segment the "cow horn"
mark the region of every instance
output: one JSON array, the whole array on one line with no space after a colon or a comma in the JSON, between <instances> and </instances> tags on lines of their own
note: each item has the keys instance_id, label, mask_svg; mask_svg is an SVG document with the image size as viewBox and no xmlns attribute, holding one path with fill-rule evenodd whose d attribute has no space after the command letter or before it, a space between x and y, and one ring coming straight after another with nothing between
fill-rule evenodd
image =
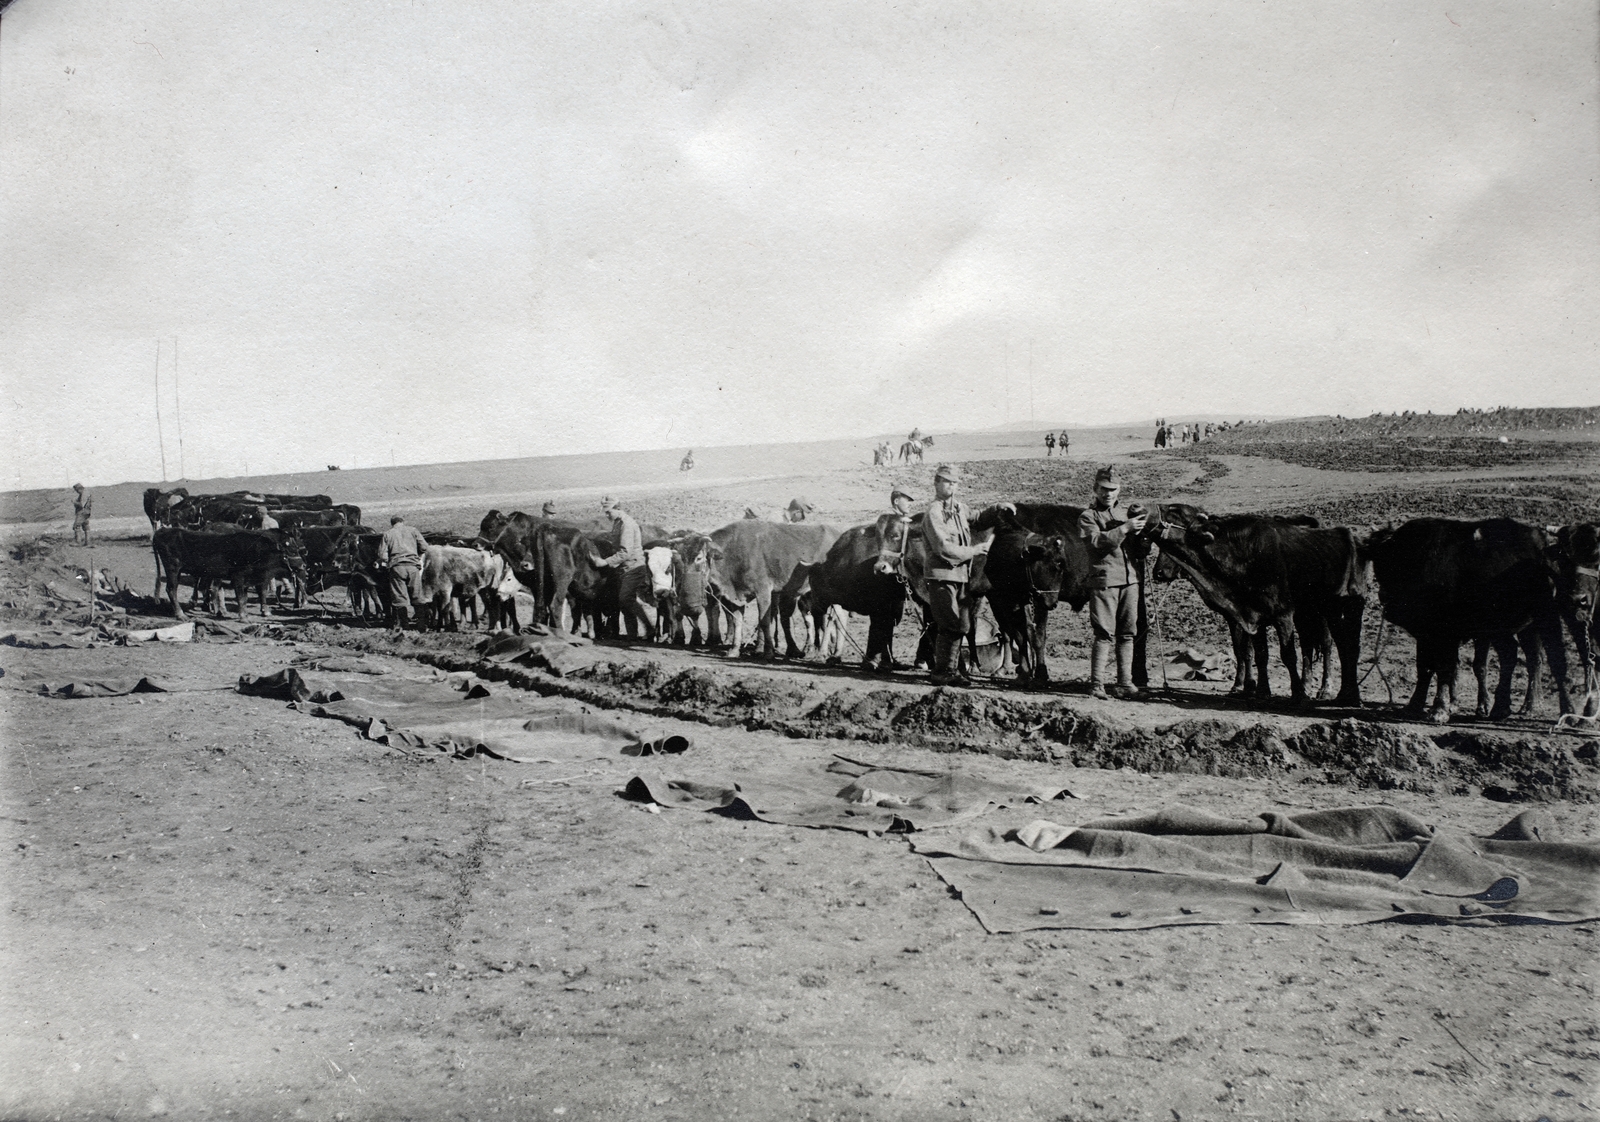
<instances>
[{"instance_id":1,"label":"cow horn","mask_svg":"<svg viewBox=\"0 0 1600 1122\"><path fill-rule=\"evenodd\" d=\"M1549 524L1545 526L1546 532L1552 536L1559 535L1564 527L1559 525Z\"/></svg>"}]
</instances>

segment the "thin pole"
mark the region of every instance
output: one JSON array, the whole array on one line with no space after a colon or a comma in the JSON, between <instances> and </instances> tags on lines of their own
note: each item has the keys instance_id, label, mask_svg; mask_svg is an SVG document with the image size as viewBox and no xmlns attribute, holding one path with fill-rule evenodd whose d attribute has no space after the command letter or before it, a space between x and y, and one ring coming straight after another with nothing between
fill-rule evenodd
<instances>
[{"instance_id":1,"label":"thin pole","mask_svg":"<svg viewBox=\"0 0 1600 1122\"><path fill-rule=\"evenodd\" d=\"M181 416L181 395L179 387L178 358L178 339L174 336L174 349L173 358L175 398L176 404L178 436L180 453L180 479L186 478L183 432Z\"/></svg>"},{"instance_id":2,"label":"thin pole","mask_svg":"<svg viewBox=\"0 0 1600 1122\"><path fill-rule=\"evenodd\" d=\"M1035 422L1034 395L1033 341L1030 337L1029 344L1029 389L1030 411L1030 423Z\"/></svg>"},{"instance_id":3,"label":"thin pole","mask_svg":"<svg viewBox=\"0 0 1600 1122\"><path fill-rule=\"evenodd\" d=\"M158 438L161 448L162 481L167 482L167 467L165 458L164 435L162 426L159 396L159 366L161 342L158 337L156 351L155 378L155 395L156 417L158 425Z\"/></svg>"}]
</instances>

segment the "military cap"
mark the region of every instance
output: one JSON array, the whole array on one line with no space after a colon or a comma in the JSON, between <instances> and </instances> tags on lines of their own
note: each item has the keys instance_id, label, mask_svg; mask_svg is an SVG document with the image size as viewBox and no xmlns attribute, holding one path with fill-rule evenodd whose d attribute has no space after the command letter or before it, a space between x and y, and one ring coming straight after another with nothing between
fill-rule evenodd
<instances>
[{"instance_id":1,"label":"military cap","mask_svg":"<svg viewBox=\"0 0 1600 1122\"><path fill-rule=\"evenodd\" d=\"M554 515L556 512L556 506L553 501L545 501L542 507L542 513L545 515Z\"/></svg>"},{"instance_id":2,"label":"military cap","mask_svg":"<svg viewBox=\"0 0 1600 1122\"><path fill-rule=\"evenodd\" d=\"M895 498L902 496L911 501L915 501L915 496L904 488L896 485L891 491L890 495L891 501Z\"/></svg>"},{"instance_id":3,"label":"military cap","mask_svg":"<svg viewBox=\"0 0 1600 1122\"><path fill-rule=\"evenodd\" d=\"M390 523L391 525L399 523L403 521L403 516L400 514L393 514L390 518Z\"/></svg>"},{"instance_id":4,"label":"military cap","mask_svg":"<svg viewBox=\"0 0 1600 1122\"><path fill-rule=\"evenodd\" d=\"M1094 481L1097 484L1104 483L1114 486L1120 486L1120 478L1114 465L1108 465L1099 469L1096 473Z\"/></svg>"},{"instance_id":5,"label":"military cap","mask_svg":"<svg viewBox=\"0 0 1600 1122\"><path fill-rule=\"evenodd\" d=\"M814 511L814 506L807 500L801 497L796 497L791 500L787 509L791 511L800 511L808 514Z\"/></svg>"},{"instance_id":6,"label":"military cap","mask_svg":"<svg viewBox=\"0 0 1600 1122\"><path fill-rule=\"evenodd\" d=\"M961 477L959 465L951 464L942 464L937 467L934 476L934 480L944 479L953 482L959 482Z\"/></svg>"}]
</instances>

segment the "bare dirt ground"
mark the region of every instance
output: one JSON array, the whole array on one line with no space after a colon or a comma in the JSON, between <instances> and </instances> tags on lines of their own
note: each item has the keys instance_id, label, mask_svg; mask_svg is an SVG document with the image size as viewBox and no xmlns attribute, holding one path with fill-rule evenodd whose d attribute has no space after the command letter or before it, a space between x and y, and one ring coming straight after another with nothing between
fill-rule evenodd
<instances>
[{"instance_id":1,"label":"bare dirt ground","mask_svg":"<svg viewBox=\"0 0 1600 1122\"><path fill-rule=\"evenodd\" d=\"M578 767L414 755L231 687L239 677L356 653L394 679L477 665L473 636L394 636L313 612L283 615L239 639L201 627L201 642L55 649L3 648L4 1021L0 1029L0 1116L8 1118L526 1118L1557 1119L1594 1117L1600 1068L1595 925L1202 926L990 936L901 837L794 828L678 810L655 814L616 795L642 761L600 754ZM1095 703L1084 694L1084 621L1064 612L1051 622L1053 691L1027 693L997 681L966 694L931 690L911 672L886 683L817 664L769 664L618 643L594 669L566 679L524 671L493 689L528 687L555 703L694 738L684 773L735 779L824 766L834 753L901 767L952 768L1014 783L1060 783L1081 798L1044 814L1063 823L1181 803L1226 814L1385 803L1468 833L1486 834L1529 805L1545 808L1564 840L1596 841L1596 758L1585 740L1548 735L1555 699L1545 696L1537 719L1436 729L1397 721L1375 672L1363 711L1244 710L1216 683L1173 680L1150 704ZM1032 436L1011 434L970 450L968 497L1078 499L1096 459L1122 459L1130 498L1180 498L1218 509L1398 510L1466 515L1550 510L1555 518L1596 517L1598 465L1581 450L1563 456L1387 470L1362 451L1362 473L1285 462L1221 441L1192 455L1130 454L1149 442L1110 436L1067 461L1027 458ZM805 493L827 520L850 525L877 510L893 480L928 492L933 460L921 469L830 465L735 482L638 487L634 507L647 520L711 528L743 509ZM6 562L5 629L83 631L69 583L90 552L59 545L52 554ZM1226 634L1182 584L1157 592L1162 649L1219 650ZM39 696L41 682L159 676L172 691L70 701ZM103 542L92 561L143 592L153 572L144 538ZM429 507L424 526L471 528L488 505L467 493ZM1410 642L1400 635L1382 650L1382 675L1408 693ZM130 622L170 623L129 596Z\"/></svg>"}]
</instances>

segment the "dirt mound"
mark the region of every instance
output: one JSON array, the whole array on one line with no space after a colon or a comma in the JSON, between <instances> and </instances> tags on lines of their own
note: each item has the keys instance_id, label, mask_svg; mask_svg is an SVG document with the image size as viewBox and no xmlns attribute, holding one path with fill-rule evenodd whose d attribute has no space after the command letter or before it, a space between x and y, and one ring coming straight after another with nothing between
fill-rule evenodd
<instances>
[{"instance_id":1,"label":"dirt mound","mask_svg":"<svg viewBox=\"0 0 1600 1122\"><path fill-rule=\"evenodd\" d=\"M876 690L864 693L850 689L843 689L828 695L806 716L819 724L859 726L889 724L910 700L902 693L889 689Z\"/></svg>"},{"instance_id":2,"label":"dirt mound","mask_svg":"<svg viewBox=\"0 0 1600 1122\"><path fill-rule=\"evenodd\" d=\"M1580 742L1553 738L1512 737L1485 733L1454 731L1440 734L1435 741L1472 762L1458 769L1464 778L1480 786L1485 797L1504 802L1547 801L1560 800L1595 801L1593 788L1600 756L1600 739Z\"/></svg>"},{"instance_id":3,"label":"dirt mound","mask_svg":"<svg viewBox=\"0 0 1600 1122\"><path fill-rule=\"evenodd\" d=\"M669 678L657 687L656 696L664 702L688 708L710 709L722 705L726 692L725 687L717 677L706 671L691 667Z\"/></svg>"},{"instance_id":4,"label":"dirt mound","mask_svg":"<svg viewBox=\"0 0 1600 1122\"><path fill-rule=\"evenodd\" d=\"M1321 769L1327 782L1349 784L1363 788L1433 792L1442 772L1442 754L1436 742L1424 736L1387 725L1347 718L1338 722L1313 725L1286 739L1285 744L1309 766Z\"/></svg>"}]
</instances>

